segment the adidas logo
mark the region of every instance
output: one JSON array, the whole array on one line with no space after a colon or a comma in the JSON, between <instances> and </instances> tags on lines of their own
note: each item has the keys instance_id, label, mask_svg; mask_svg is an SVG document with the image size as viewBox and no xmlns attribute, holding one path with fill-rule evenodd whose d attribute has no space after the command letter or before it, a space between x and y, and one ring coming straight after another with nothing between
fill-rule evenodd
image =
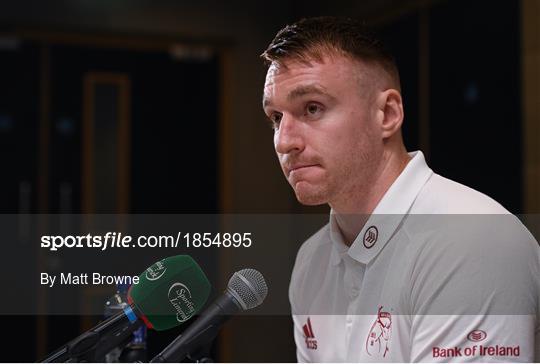
<instances>
[{"instance_id":1,"label":"adidas logo","mask_svg":"<svg viewBox=\"0 0 540 364\"><path fill-rule=\"evenodd\" d=\"M316 350L317 348L317 341L315 338L311 324L310 318L308 316L307 323L303 325L303 328L306 346L309 349Z\"/></svg>"}]
</instances>

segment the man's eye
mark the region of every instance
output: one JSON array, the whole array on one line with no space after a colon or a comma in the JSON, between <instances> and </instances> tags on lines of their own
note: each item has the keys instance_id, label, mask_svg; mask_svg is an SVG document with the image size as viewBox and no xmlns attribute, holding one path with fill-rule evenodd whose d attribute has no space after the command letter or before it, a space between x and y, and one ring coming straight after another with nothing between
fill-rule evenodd
<instances>
[{"instance_id":1,"label":"man's eye","mask_svg":"<svg viewBox=\"0 0 540 364\"><path fill-rule=\"evenodd\" d=\"M316 104L308 104L306 108L307 114L314 115L321 111L321 109L320 105Z\"/></svg>"},{"instance_id":2,"label":"man's eye","mask_svg":"<svg viewBox=\"0 0 540 364\"><path fill-rule=\"evenodd\" d=\"M280 123L282 116L282 115L278 113L274 113L270 115L270 119L271 121L274 125L278 125Z\"/></svg>"}]
</instances>

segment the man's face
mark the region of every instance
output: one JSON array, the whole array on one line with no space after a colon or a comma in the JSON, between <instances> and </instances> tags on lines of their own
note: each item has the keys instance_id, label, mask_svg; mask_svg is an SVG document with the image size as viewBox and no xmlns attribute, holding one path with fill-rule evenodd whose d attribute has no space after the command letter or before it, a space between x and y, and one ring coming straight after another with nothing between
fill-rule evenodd
<instances>
[{"instance_id":1,"label":"man's face","mask_svg":"<svg viewBox=\"0 0 540 364\"><path fill-rule=\"evenodd\" d=\"M371 79L369 67L346 57L337 55L330 57L325 57L322 62L314 61L308 64L297 61L291 61L280 66L273 64L268 71L265 84L263 104L264 110L274 126L274 145L283 171L301 203L309 205L341 203L361 191L366 189L382 155L382 140L377 121L376 88Z\"/></svg>"}]
</instances>

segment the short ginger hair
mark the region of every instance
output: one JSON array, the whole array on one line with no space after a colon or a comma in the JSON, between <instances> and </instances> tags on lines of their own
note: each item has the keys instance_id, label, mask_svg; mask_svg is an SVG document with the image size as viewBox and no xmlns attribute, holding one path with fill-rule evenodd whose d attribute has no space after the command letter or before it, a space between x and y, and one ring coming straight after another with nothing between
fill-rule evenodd
<instances>
[{"instance_id":1,"label":"short ginger hair","mask_svg":"<svg viewBox=\"0 0 540 364\"><path fill-rule=\"evenodd\" d=\"M282 65L289 61L298 61L308 63L313 60L321 62L325 54L340 54L359 61L378 66L389 75L393 82L400 88L400 79L398 69L394 58L381 41L377 39L364 23L349 18L331 17L322 17L306 18L287 26L280 30L261 56L267 65L275 64Z\"/></svg>"}]
</instances>

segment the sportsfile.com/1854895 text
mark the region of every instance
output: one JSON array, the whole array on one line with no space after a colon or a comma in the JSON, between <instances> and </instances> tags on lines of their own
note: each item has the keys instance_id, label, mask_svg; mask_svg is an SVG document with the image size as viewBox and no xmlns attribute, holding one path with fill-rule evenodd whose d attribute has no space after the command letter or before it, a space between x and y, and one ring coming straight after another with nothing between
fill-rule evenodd
<instances>
[{"instance_id":1,"label":"sportsfile.com/1854895 text","mask_svg":"<svg viewBox=\"0 0 540 364\"><path fill-rule=\"evenodd\" d=\"M248 232L240 233L236 232L232 233L226 232L211 233L207 232L203 233L197 232L193 233L187 232L185 233L179 232L175 235L142 235L135 237L118 232L108 232L103 235L95 235L91 234L81 235L69 235L65 236L57 235L43 235L41 238L41 247L52 251L56 251L63 248L90 248L99 249L103 251L111 248L209 248L213 247L220 248L248 248L252 246L253 240L252 233Z\"/></svg>"}]
</instances>

